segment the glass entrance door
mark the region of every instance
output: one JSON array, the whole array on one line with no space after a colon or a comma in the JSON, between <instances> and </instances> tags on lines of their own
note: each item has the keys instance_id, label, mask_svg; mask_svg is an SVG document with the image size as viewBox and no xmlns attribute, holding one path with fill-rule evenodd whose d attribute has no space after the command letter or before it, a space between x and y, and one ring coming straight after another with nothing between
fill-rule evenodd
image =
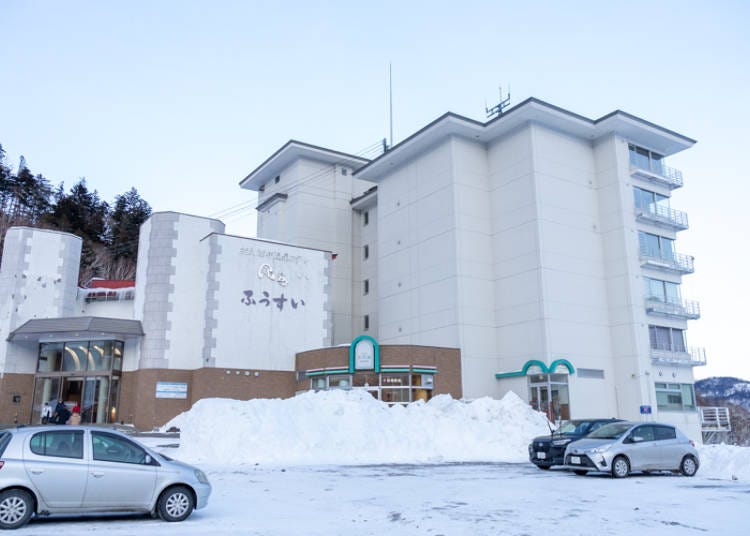
<instances>
[{"instance_id":1,"label":"glass entrance door","mask_svg":"<svg viewBox=\"0 0 750 536\"><path fill-rule=\"evenodd\" d=\"M37 377L34 392L32 423L36 424L41 422L41 412L46 402L54 409L58 400L62 400L71 412L76 405L80 407L82 423L108 423L108 410L110 402L116 405L116 397L110 398L110 380L108 376L60 376L56 377Z\"/></svg>"},{"instance_id":2,"label":"glass entrance door","mask_svg":"<svg viewBox=\"0 0 750 536\"><path fill-rule=\"evenodd\" d=\"M530 402L531 406L538 411L544 412L552 423L570 419L569 393L567 379L567 375L561 374L537 374L529 376Z\"/></svg>"}]
</instances>

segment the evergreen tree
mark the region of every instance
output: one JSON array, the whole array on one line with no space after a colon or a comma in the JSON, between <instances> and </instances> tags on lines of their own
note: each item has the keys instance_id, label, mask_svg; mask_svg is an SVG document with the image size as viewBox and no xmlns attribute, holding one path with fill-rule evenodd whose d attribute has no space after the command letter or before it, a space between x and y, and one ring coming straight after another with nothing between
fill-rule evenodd
<instances>
[{"instance_id":1,"label":"evergreen tree","mask_svg":"<svg viewBox=\"0 0 750 536\"><path fill-rule=\"evenodd\" d=\"M131 188L131 190L116 197L113 209L111 211L108 223L108 249L114 258L137 259L139 229L141 225L151 214L151 207L146 201L142 199L135 188Z\"/></svg>"}]
</instances>

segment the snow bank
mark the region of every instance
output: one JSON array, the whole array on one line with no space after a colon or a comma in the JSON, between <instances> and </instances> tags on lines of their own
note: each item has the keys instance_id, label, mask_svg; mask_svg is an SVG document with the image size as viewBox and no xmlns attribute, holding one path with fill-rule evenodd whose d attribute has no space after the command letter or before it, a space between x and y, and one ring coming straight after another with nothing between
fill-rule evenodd
<instances>
[{"instance_id":1,"label":"snow bank","mask_svg":"<svg viewBox=\"0 0 750 536\"><path fill-rule=\"evenodd\" d=\"M192 409L174 418L163 429L175 426L181 430L180 447L176 457L189 462L217 464L253 464L258 463L311 465L316 464L431 463L455 461L493 461L522 462L527 460L527 445L534 436L548 433L547 421L543 414L534 411L512 392L500 400L483 398L470 402L455 400L448 395L438 395L426 403L420 401L404 406L390 406L361 391L332 390L306 393L290 399L257 399L246 401L227 399L206 399L198 401Z\"/></svg>"},{"instance_id":2,"label":"snow bank","mask_svg":"<svg viewBox=\"0 0 750 536\"><path fill-rule=\"evenodd\" d=\"M387 406L362 390L309 392L290 399L257 399L246 401L227 399L206 399L198 401L192 409L174 418L163 428L177 427L181 430L180 447L175 457L188 462L216 465L278 464L312 465L333 464L476 462L481 461L528 462L527 446L532 437L549 433L545 416L533 410L514 393L509 393L501 400L483 398L470 402L455 400L448 395L440 395L427 402L416 402L406 406ZM750 448L724 445L706 445L699 448L701 460L699 475L705 478L732 479L750 481Z\"/></svg>"},{"instance_id":3,"label":"snow bank","mask_svg":"<svg viewBox=\"0 0 750 536\"><path fill-rule=\"evenodd\" d=\"M720 445L704 445L698 448L701 460L701 465L699 469L699 474L704 477L737 480L750 481L750 448L722 444Z\"/></svg>"}]
</instances>

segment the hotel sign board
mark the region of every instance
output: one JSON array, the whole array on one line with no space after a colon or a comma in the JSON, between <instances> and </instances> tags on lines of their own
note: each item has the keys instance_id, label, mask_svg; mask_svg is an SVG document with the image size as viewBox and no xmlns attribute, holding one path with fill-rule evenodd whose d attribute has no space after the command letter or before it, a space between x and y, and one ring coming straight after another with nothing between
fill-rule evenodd
<instances>
[{"instance_id":1,"label":"hotel sign board","mask_svg":"<svg viewBox=\"0 0 750 536\"><path fill-rule=\"evenodd\" d=\"M188 384L180 382L158 382L156 384L156 391L155 396L156 398L171 399L187 399Z\"/></svg>"},{"instance_id":2,"label":"hotel sign board","mask_svg":"<svg viewBox=\"0 0 750 536\"><path fill-rule=\"evenodd\" d=\"M349 370L352 373L359 370L369 370L380 373L380 360L379 345L375 339L366 335L358 336L350 345Z\"/></svg>"},{"instance_id":3,"label":"hotel sign board","mask_svg":"<svg viewBox=\"0 0 750 536\"><path fill-rule=\"evenodd\" d=\"M375 355L374 346L371 340L367 339L362 339L357 342L354 350L355 356L355 370L373 370L375 365Z\"/></svg>"}]
</instances>

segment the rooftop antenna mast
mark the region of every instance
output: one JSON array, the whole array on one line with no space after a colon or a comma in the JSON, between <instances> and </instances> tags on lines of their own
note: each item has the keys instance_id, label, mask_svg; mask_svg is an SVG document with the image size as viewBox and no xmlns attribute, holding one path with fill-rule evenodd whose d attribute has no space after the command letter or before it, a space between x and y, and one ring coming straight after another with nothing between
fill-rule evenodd
<instances>
[{"instance_id":1,"label":"rooftop antenna mast","mask_svg":"<svg viewBox=\"0 0 750 536\"><path fill-rule=\"evenodd\" d=\"M499 86L499 103L495 106L491 108L488 108L485 101L485 109L487 118L490 119L496 116L498 117L502 115L505 108L509 106L511 97L510 92L510 86L508 86L508 91L507 95L505 99L503 99L502 88L503 87Z\"/></svg>"},{"instance_id":2,"label":"rooftop antenna mast","mask_svg":"<svg viewBox=\"0 0 750 536\"><path fill-rule=\"evenodd\" d=\"M387 149L393 148L393 98L392 75L392 65L389 61L389 91L388 95L389 113L389 138L388 142ZM385 147L385 141L384 144Z\"/></svg>"}]
</instances>

